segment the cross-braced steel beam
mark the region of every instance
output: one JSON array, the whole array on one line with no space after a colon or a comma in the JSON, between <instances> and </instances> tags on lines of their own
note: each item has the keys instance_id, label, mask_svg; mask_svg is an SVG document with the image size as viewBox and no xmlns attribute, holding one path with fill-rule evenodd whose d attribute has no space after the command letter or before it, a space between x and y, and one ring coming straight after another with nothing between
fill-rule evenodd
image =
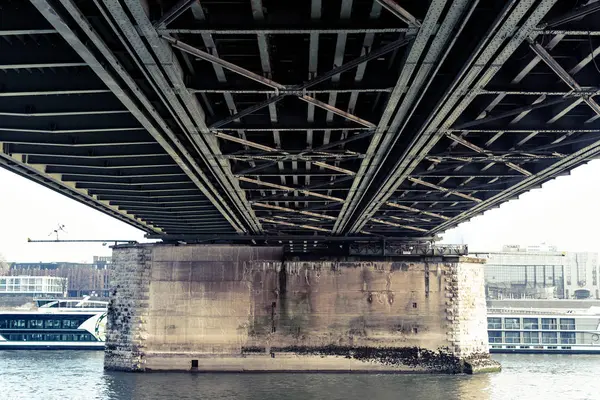
<instances>
[{"instance_id":1,"label":"cross-braced steel beam","mask_svg":"<svg viewBox=\"0 0 600 400\"><path fill-rule=\"evenodd\" d=\"M272 97L260 103L254 105L220 121L215 122L210 125L210 128L220 128L236 120L260 110L272 104L279 102L289 95L294 95L310 104L322 106L321 102L315 102L311 101L312 97L304 94L306 90L351 69L355 68L362 64L386 54L408 44L410 40L404 39L400 39L331 70L324 74L313 78L302 84L290 87L283 85L241 68L211 55L184 43L183 44L167 36L163 36L167 41L171 42L173 46L179 49L204 58L208 61L217 63L224 67L227 65L234 72L280 91L281 89L281 94ZM372 123L365 121L360 124L370 128L374 127ZM348 114L343 111L338 110L342 114ZM332 111L332 109L327 109L327 111Z\"/></svg>"},{"instance_id":2,"label":"cross-braced steel beam","mask_svg":"<svg viewBox=\"0 0 600 400\"><path fill-rule=\"evenodd\" d=\"M546 0L536 5L532 12L500 52L496 53L505 42L505 35L515 27L524 16L524 11L533 6L534 1L523 1L513 8L514 4L508 4L489 31L488 36L481 41L480 49L464 68L452 87L445 95L446 103L441 102L438 110L433 112L431 118L421 129L419 138L409 147L385 180L383 185L368 203L348 232L354 232L360 230L366 223L404 181L433 147L442 136L439 129L447 129L474 99L475 95L471 94L460 99L452 96L452 92L458 91L465 92L466 88L471 85L476 89L483 88L518 47L530 34L555 2L555 0ZM477 80L478 73L485 69L486 73ZM464 75L468 78L461 80Z\"/></svg>"},{"instance_id":3,"label":"cross-braced steel beam","mask_svg":"<svg viewBox=\"0 0 600 400\"><path fill-rule=\"evenodd\" d=\"M600 93L595 77L600 46L594 42L598 3L568 4L551 0L439 0L405 3L389 0L289 3L254 0L227 3L193 0L150 1L128 0L31 0L18 7L10 1L4 9L0 40L5 44L0 59L0 146L5 168L30 175L98 208L129 223L162 234L237 234L254 238L275 234L300 236L426 238L559 175L599 154L600 109L594 97Z\"/></svg>"}]
</instances>

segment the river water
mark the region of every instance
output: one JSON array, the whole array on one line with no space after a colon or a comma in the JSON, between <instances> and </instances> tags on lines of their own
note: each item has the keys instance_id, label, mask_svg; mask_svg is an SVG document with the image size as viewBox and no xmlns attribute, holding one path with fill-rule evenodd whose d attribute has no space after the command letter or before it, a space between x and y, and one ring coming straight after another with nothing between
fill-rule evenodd
<instances>
[{"instance_id":1,"label":"river water","mask_svg":"<svg viewBox=\"0 0 600 400\"><path fill-rule=\"evenodd\" d=\"M138 399L142 400L165 399L220 399L264 400L281 399L299 400L310 399L320 400L431 399L474 399L478 400L507 399L600 399L600 355L497 355L493 357L503 365L502 373L474 376L420 375L332 374L248 374L125 373L107 372L103 371L103 353L79 351L0 351L0 400L41 399L46 400L63 399Z\"/></svg>"}]
</instances>

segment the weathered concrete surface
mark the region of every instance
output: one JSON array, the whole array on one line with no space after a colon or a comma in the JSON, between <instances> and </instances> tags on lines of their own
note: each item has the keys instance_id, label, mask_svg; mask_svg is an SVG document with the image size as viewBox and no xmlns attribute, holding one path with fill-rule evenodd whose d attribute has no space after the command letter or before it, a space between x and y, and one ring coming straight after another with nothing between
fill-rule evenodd
<instances>
[{"instance_id":1,"label":"weathered concrete surface","mask_svg":"<svg viewBox=\"0 0 600 400\"><path fill-rule=\"evenodd\" d=\"M395 261L284 261L281 248L199 245L178 246L162 245L117 246L113 253L114 283L109 313L105 367L109 369L138 370L259 371L367 371L476 372L498 366L488 360L487 339L482 263L478 260L462 258Z\"/></svg>"}]
</instances>

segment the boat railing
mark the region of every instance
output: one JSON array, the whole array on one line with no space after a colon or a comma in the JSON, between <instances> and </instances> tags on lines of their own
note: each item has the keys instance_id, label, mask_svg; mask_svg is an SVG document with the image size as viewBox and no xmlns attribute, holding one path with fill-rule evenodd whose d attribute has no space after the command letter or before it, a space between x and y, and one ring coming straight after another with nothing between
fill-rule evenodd
<instances>
[{"instance_id":1,"label":"boat railing","mask_svg":"<svg viewBox=\"0 0 600 400\"><path fill-rule=\"evenodd\" d=\"M561 338L561 344L575 344L577 343L575 338Z\"/></svg>"},{"instance_id":2,"label":"boat railing","mask_svg":"<svg viewBox=\"0 0 600 400\"><path fill-rule=\"evenodd\" d=\"M555 324L542 324L542 330L557 330L557 325Z\"/></svg>"},{"instance_id":3,"label":"boat railing","mask_svg":"<svg viewBox=\"0 0 600 400\"><path fill-rule=\"evenodd\" d=\"M538 330L539 328L539 324L533 323L524 323L524 329L529 330Z\"/></svg>"},{"instance_id":4,"label":"boat railing","mask_svg":"<svg viewBox=\"0 0 600 400\"><path fill-rule=\"evenodd\" d=\"M537 314L550 315L563 314L560 312L555 311L557 310L547 311L533 308L529 309L522 309L500 308L488 308L488 314Z\"/></svg>"},{"instance_id":5,"label":"boat railing","mask_svg":"<svg viewBox=\"0 0 600 400\"><path fill-rule=\"evenodd\" d=\"M79 310L86 309L84 310L95 309L102 309L107 308L109 302L97 300L90 300L90 296L87 296L82 299L68 299L70 298L57 299L47 302L39 307L39 309L58 309Z\"/></svg>"},{"instance_id":6,"label":"boat railing","mask_svg":"<svg viewBox=\"0 0 600 400\"><path fill-rule=\"evenodd\" d=\"M542 344L558 344L558 339L556 338L552 338L542 337Z\"/></svg>"},{"instance_id":7,"label":"boat railing","mask_svg":"<svg viewBox=\"0 0 600 400\"><path fill-rule=\"evenodd\" d=\"M575 324L560 324L560 330L575 330Z\"/></svg>"}]
</instances>

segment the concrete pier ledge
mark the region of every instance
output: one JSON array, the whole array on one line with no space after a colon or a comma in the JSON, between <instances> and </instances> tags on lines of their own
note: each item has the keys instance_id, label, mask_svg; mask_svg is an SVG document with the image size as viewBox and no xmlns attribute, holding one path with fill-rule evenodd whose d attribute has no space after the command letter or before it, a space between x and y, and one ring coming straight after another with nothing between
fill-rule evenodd
<instances>
[{"instance_id":1,"label":"concrete pier ledge","mask_svg":"<svg viewBox=\"0 0 600 400\"><path fill-rule=\"evenodd\" d=\"M153 244L117 246L113 254L112 288L108 319L105 368L111 370L137 371L308 372L414 372L475 373L499 370L499 364L489 358L488 350L482 260L458 256L436 257L411 257L376 260L354 257L320 260L286 259L281 248L219 245L176 245Z\"/></svg>"}]
</instances>

